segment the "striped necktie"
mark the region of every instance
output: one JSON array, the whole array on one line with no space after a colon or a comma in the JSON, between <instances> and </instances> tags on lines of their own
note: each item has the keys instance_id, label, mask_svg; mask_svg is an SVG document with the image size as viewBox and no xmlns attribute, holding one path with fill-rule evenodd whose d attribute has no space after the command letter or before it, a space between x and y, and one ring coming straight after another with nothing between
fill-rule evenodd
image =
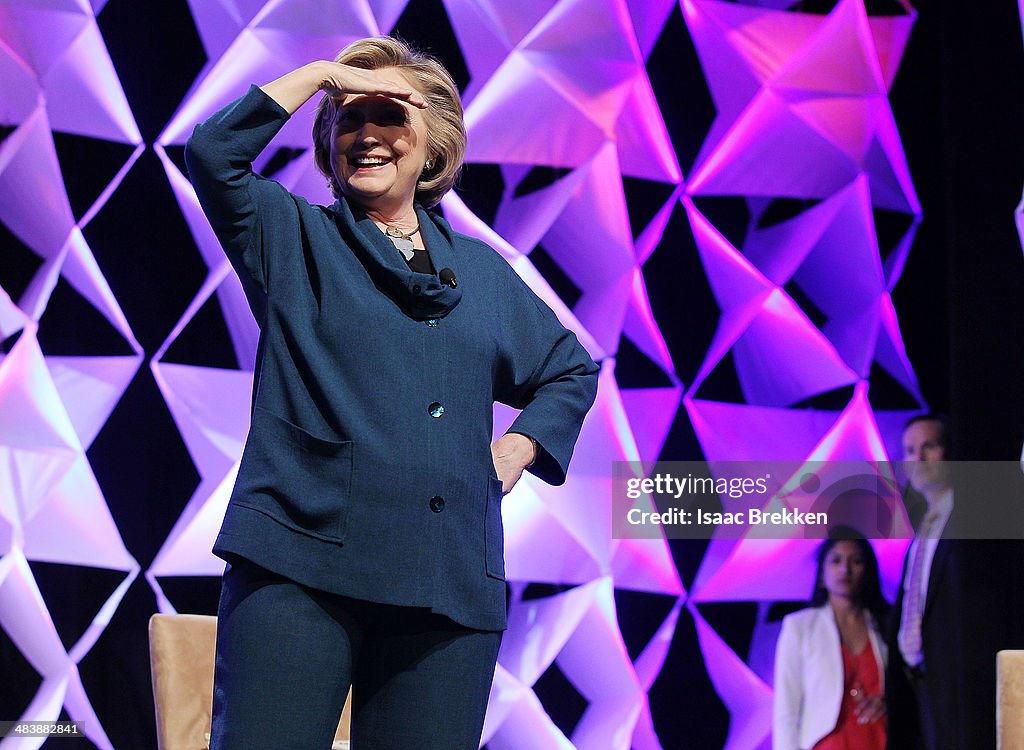
<instances>
[{"instance_id":1,"label":"striped necktie","mask_svg":"<svg viewBox=\"0 0 1024 750\"><path fill-rule=\"evenodd\" d=\"M908 584L903 601L898 639L900 649L909 666L916 666L921 663L923 657L921 628L925 597L923 589L923 580L926 545L935 524L939 517L937 512L929 510L922 520L911 551L911 558L908 574Z\"/></svg>"}]
</instances>

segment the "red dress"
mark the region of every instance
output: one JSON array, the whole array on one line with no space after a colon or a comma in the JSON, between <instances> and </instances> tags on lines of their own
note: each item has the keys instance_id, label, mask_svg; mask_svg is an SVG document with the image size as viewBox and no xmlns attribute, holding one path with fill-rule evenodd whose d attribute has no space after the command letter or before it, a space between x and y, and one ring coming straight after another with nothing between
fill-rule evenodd
<instances>
[{"instance_id":1,"label":"red dress","mask_svg":"<svg viewBox=\"0 0 1024 750\"><path fill-rule=\"evenodd\" d=\"M881 677L872 647L868 642L858 655L852 654L846 646L842 644L842 653L844 672L844 687L843 698L836 726L832 732L815 744L813 750L884 750L886 742L886 716L864 724L858 723L854 708L864 697L878 695L882 692Z\"/></svg>"}]
</instances>

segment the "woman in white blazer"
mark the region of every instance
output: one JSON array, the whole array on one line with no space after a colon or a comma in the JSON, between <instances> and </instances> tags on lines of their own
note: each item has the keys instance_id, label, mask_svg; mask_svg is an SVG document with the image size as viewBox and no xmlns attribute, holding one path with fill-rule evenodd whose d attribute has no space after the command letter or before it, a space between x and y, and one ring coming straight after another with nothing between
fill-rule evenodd
<instances>
[{"instance_id":1,"label":"woman in white blazer","mask_svg":"<svg viewBox=\"0 0 1024 750\"><path fill-rule=\"evenodd\" d=\"M784 617L776 651L774 681L773 750L884 750L886 721L883 683L887 653L878 628L888 606L881 594L877 559L869 542L853 529L835 529L819 549L815 589L810 607Z\"/></svg>"}]
</instances>

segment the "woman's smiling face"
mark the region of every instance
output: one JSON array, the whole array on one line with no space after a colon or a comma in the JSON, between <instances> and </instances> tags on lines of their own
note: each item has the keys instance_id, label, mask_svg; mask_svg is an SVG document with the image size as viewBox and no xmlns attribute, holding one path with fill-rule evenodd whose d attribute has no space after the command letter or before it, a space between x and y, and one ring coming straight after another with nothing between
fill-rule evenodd
<instances>
[{"instance_id":1,"label":"woman's smiling face","mask_svg":"<svg viewBox=\"0 0 1024 750\"><path fill-rule=\"evenodd\" d=\"M340 103L333 123L331 141L331 158L336 179L344 195L364 208L394 215L412 208L416 187L428 158L426 122L422 111L399 100L383 96L347 95ZM413 83L394 67L371 71L383 81L394 81L413 88Z\"/></svg>"}]
</instances>

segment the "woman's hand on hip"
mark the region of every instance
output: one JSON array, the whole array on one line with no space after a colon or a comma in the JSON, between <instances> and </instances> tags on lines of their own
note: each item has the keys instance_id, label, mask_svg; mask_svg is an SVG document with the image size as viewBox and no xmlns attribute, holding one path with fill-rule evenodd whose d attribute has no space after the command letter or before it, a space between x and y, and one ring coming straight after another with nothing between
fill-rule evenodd
<instances>
[{"instance_id":1,"label":"woman's hand on hip","mask_svg":"<svg viewBox=\"0 0 1024 750\"><path fill-rule=\"evenodd\" d=\"M503 489L503 494L508 494L519 480L525 468L533 463L536 457L536 444L530 437L510 431L497 440L491 447L492 459L498 478L502 481Z\"/></svg>"}]
</instances>

